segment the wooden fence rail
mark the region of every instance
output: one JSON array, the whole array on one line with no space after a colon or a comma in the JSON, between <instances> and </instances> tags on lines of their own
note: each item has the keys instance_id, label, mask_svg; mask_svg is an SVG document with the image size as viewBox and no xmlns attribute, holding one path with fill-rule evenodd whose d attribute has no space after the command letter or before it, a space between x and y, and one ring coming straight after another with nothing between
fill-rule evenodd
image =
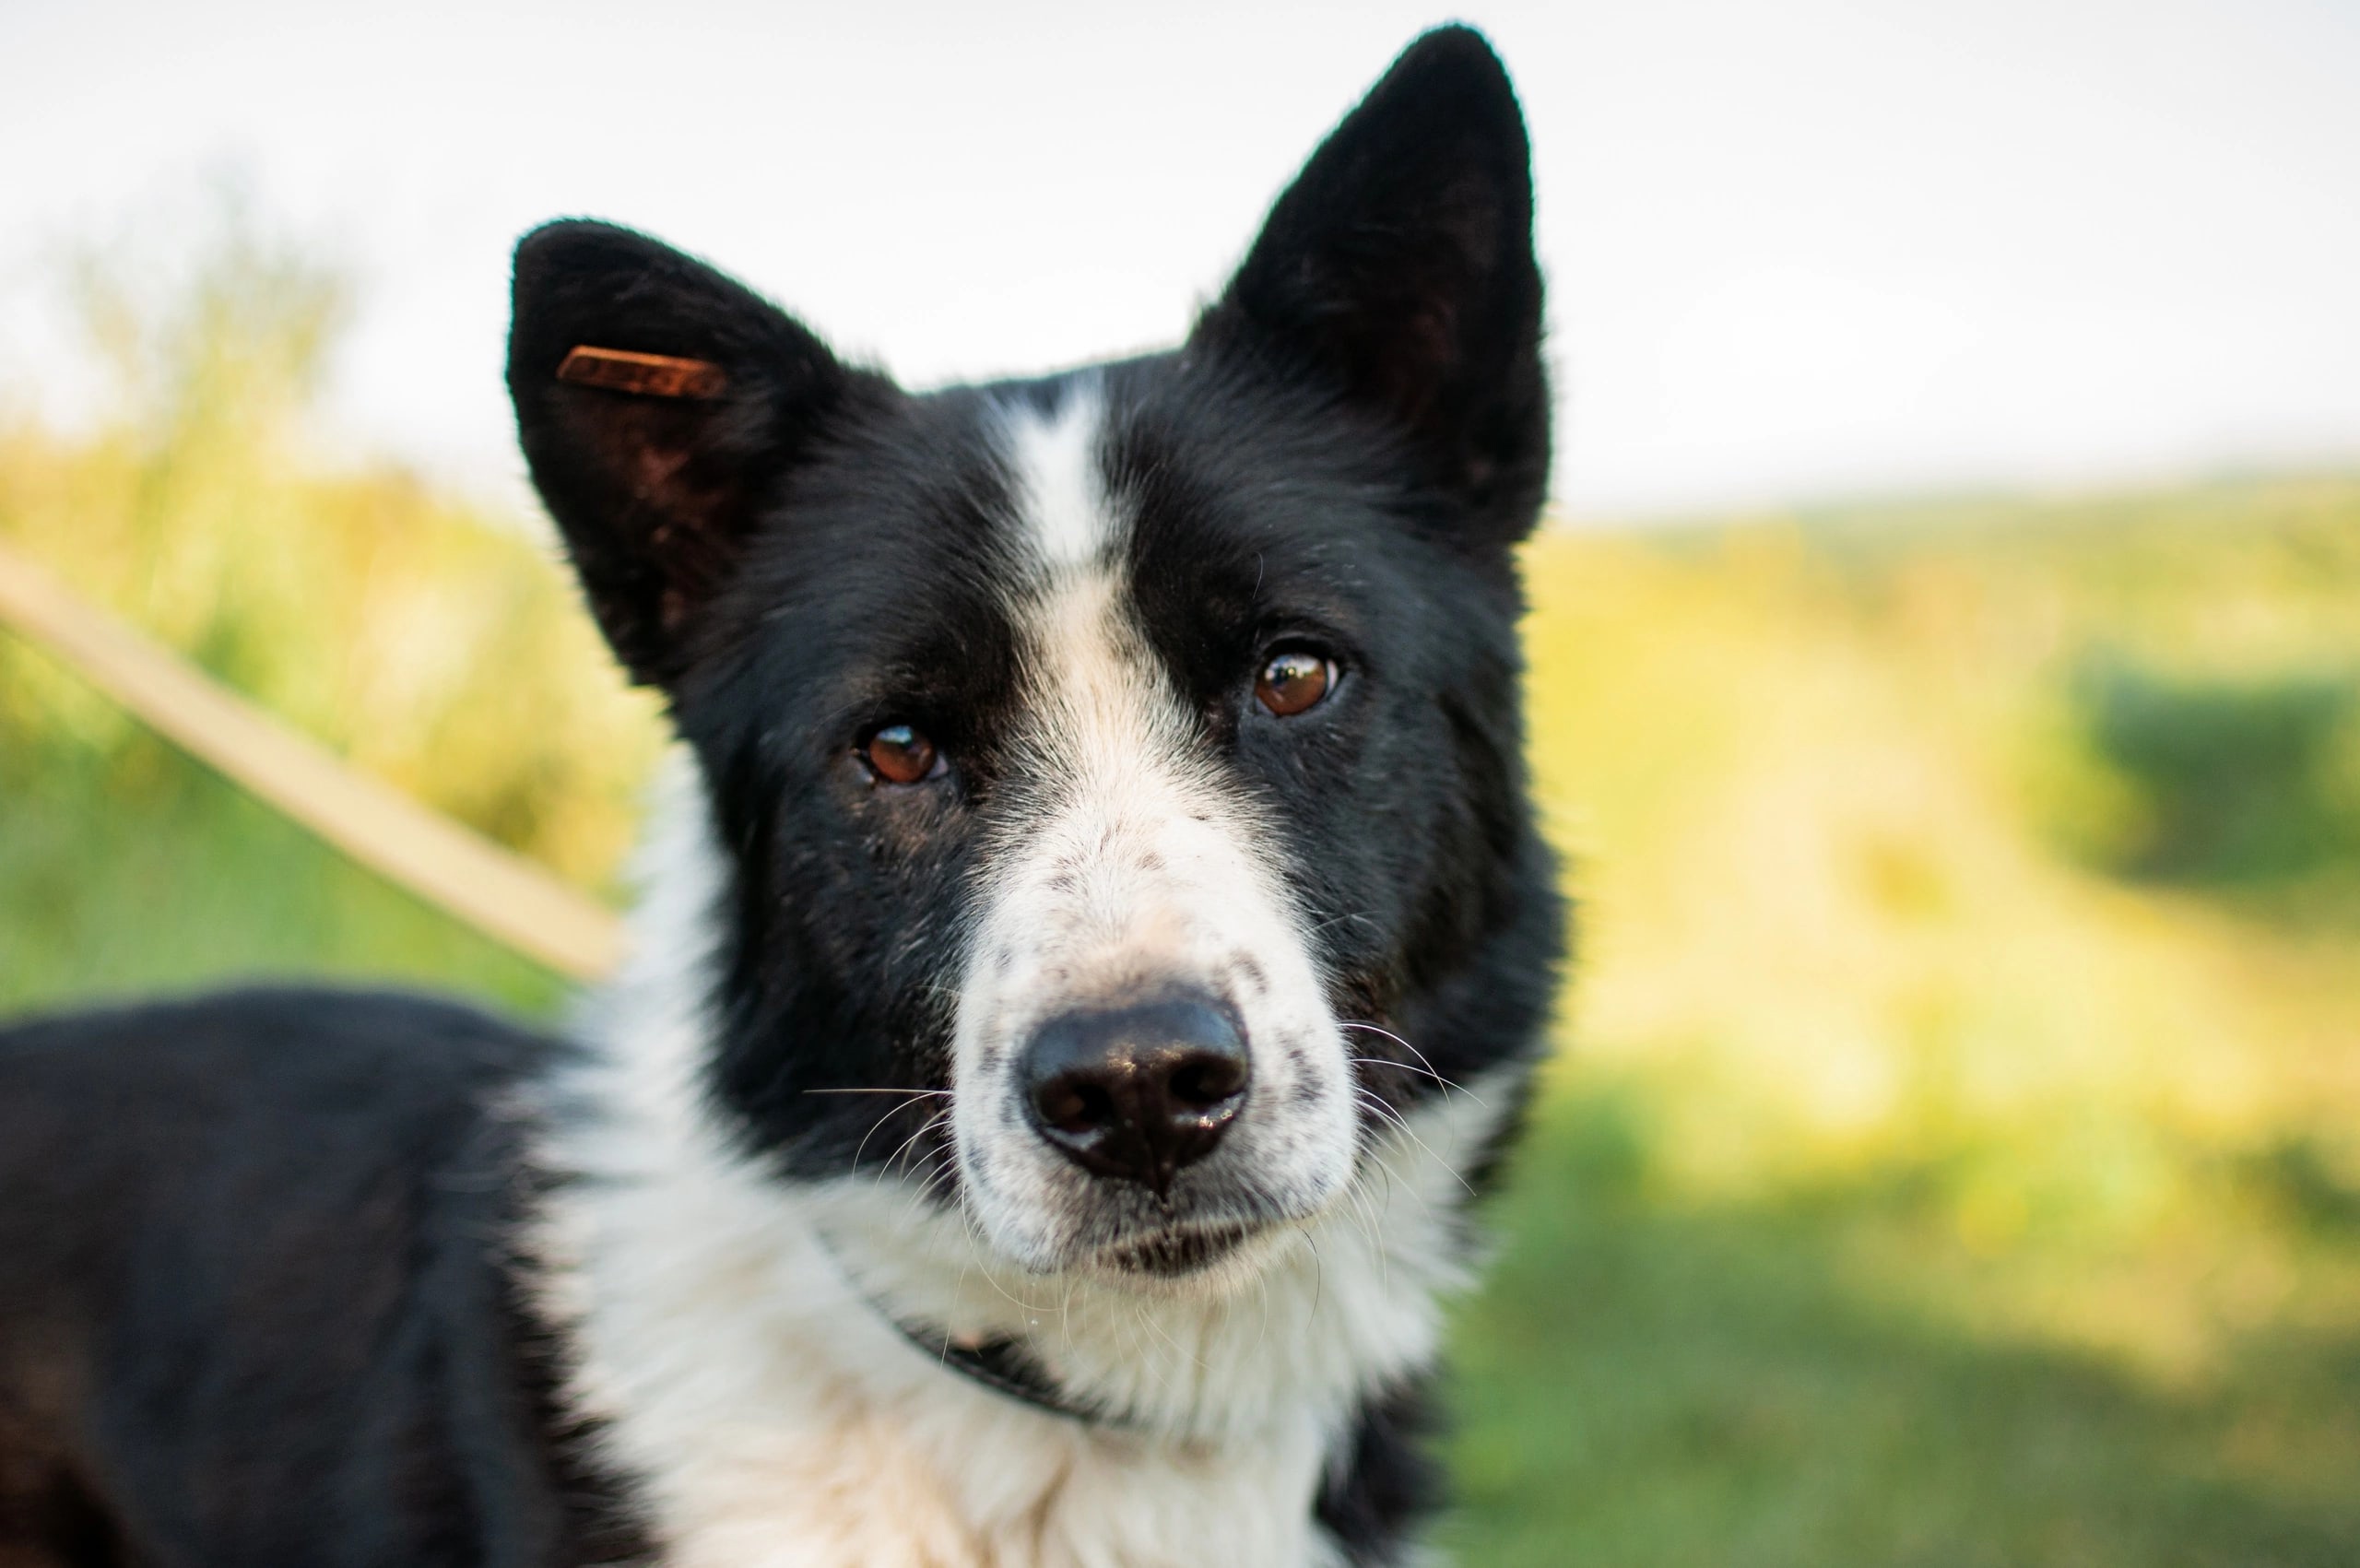
<instances>
[{"instance_id":1,"label":"wooden fence rail","mask_svg":"<svg viewBox=\"0 0 2360 1568\"><path fill-rule=\"evenodd\" d=\"M346 764L323 747L218 683L192 665L78 598L53 576L0 543L0 619L112 696L162 735L363 864L495 938L562 973L589 980L609 972L621 951L621 925L611 912L547 871Z\"/></svg>"}]
</instances>

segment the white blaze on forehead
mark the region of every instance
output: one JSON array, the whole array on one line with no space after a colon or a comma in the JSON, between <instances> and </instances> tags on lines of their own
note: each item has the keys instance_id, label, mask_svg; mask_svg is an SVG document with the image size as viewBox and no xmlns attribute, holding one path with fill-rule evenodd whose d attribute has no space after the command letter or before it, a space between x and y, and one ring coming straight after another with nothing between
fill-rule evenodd
<instances>
[{"instance_id":1,"label":"white blaze on forehead","mask_svg":"<svg viewBox=\"0 0 2360 1568\"><path fill-rule=\"evenodd\" d=\"M1135 620L1125 572L1128 523L1121 498L1108 494L1100 460L1104 406L1095 385L1084 381L1050 412L1021 407L1007 414L1017 513L1009 589L1025 666L1018 789L1022 804L992 872L1004 893L1027 903L1032 951L1069 966L1080 944L1108 949L1171 935L1194 901L1189 884L1221 873L1220 862L1258 858L1238 854L1256 833L1251 807L1219 778L1200 749L1194 721ZM1047 885L1052 863L1065 874L1054 898ZM1165 941L1163 959L1179 961L1178 943Z\"/></svg>"},{"instance_id":2,"label":"white blaze on forehead","mask_svg":"<svg viewBox=\"0 0 2360 1568\"><path fill-rule=\"evenodd\" d=\"M1128 522L1119 500L1108 493L1100 459L1104 404L1094 383L1084 381L1046 413L1028 405L1006 410L1007 440L1015 485L1015 534L1008 552L1009 596L1023 646L1028 714L1026 750L1045 768L1026 783L1069 800L1121 784L1108 773L1137 772L1153 751L1186 769L1186 726L1129 615L1122 571ZM1102 794L1102 810L1116 805Z\"/></svg>"},{"instance_id":3,"label":"white blaze on forehead","mask_svg":"<svg viewBox=\"0 0 2360 1568\"><path fill-rule=\"evenodd\" d=\"M1336 1192L1349 1172L1353 1135L1347 1063L1280 867L1277 839L1241 779L1209 750L1200 721L1138 622L1127 576L1128 502L1104 478L1105 404L1098 383L1081 381L1056 406L1011 405L1001 411L1012 493L1003 589L1021 650L1021 714L1009 749L1012 763L983 854L979 909L954 1038L955 1140L974 1210L1007 1250L1040 1267L1070 1258L1091 1223L1088 1183L1029 1127L1015 1079L1025 1043L1043 1022L1066 1011L1120 1004L1175 986L1212 996L1234 1012L1252 1058L1252 1097L1198 1180L1259 1193L1264 1208L1308 1214Z\"/></svg>"},{"instance_id":4,"label":"white blaze on forehead","mask_svg":"<svg viewBox=\"0 0 2360 1568\"><path fill-rule=\"evenodd\" d=\"M1018 482L1018 513L1023 531L1023 548L1034 571L1054 574L1086 569L1102 561L1119 538L1118 518L1105 493L1097 453L1104 405L1094 383L1085 382L1073 388L1052 412L1045 414L1028 407L1007 411L1012 464Z\"/></svg>"},{"instance_id":5,"label":"white blaze on forehead","mask_svg":"<svg viewBox=\"0 0 2360 1568\"><path fill-rule=\"evenodd\" d=\"M1080 810L1109 825L1167 814L1175 803L1151 799L1198 771L1189 756L1188 722L1131 618L1123 566L1129 522L1120 500L1107 492L1101 458L1104 405L1096 384L1084 380L1046 413L1029 405L1006 411L1007 437L1015 486L1016 531L1009 551L1009 596L1021 643L1025 674L1024 751L1032 765L1024 784L1035 808Z\"/></svg>"}]
</instances>

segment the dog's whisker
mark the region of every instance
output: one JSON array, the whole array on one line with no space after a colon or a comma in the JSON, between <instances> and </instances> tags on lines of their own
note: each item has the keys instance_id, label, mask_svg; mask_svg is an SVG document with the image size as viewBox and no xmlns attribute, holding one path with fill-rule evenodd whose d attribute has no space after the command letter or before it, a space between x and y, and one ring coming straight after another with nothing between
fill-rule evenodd
<instances>
[{"instance_id":1,"label":"dog's whisker","mask_svg":"<svg viewBox=\"0 0 2360 1568\"><path fill-rule=\"evenodd\" d=\"M946 1108L931 1114L890 1154L879 1167L876 1180L879 1186L891 1173L895 1164L904 1153L931 1133L947 1123L950 1112Z\"/></svg>"},{"instance_id":2,"label":"dog's whisker","mask_svg":"<svg viewBox=\"0 0 2360 1568\"><path fill-rule=\"evenodd\" d=\"M1369 1244L1372 1254L1383 1260L1389 1253L1381 1235L1384 1217L1378 1206L1377 1195L1372 1190L1363 1173L1357 1172L1346 1189L1347 1202L1354 1223ZM1372 1148L1366 1151L1366 1160L1389 1184L1395 1180L1378 1150Z\"/></svg>"},{"instance_id":3,"label":"dog's whisker","mask_svg":"<svg viewBox=\"0 0 2360 1568\"><path fill-rule=\"evenodd\" d=\"M1347 1061L1352 1065L1378 1067L1422 1077L1433 1080L1447 1093L1454 1092L1465 1095L1480 1106L1482 1102L1461 1086L1417 1064L1382 1057L1347 1056Z\"/></svg>"},{"instance_id":4,"label":"dog's whisker","mask_svg":"<svg viewBox=\"0 0 2360 1568\"><path fill-rule=\"evenodd\" d=\"M1405 1120L1398 1120L1398 1131L1424 1155L1426 1159L1447 1174L1466 1191L1470 1198L1480 1198L1480 1195L1457 1168L1435 1153ZM1371 1149L1371 1157L1391 1180L1418 1198L1422 1206L1431 1210L1431 1203L1418 1185L1400 1177L1382 1149Z\"/></svg>"},{"instance_id":5,"label":"dog's whisker","mask_svg":"<svg viewBox=\"0 0 2360 1568\"><path fill-rule=\"evenodd\" d=\"M1460 1085L1438 1073L1422 1052L1403 1037L1380 1026L1362 1020L1339 1020L1339 1027L1373 1032L1391 1041L1414 1055L1425 1073L1446 1090L1466 1094L1480 1106L1483 1102ZM1410 1070L1409 1064L1388 1063L1388 1065Z\"/></svg>"},{"instance_id":6,"label":"dog's whisker","mask_svg":"<svg viewBox=\"0 0 2360 1568\"><path fill-rule=\"evenodd\" d=\"M1472 1198L1480 1198L1480 1194L1455 1165L1445 1160L1432 1149L1402 1113L1363 1087L1356 1087L1355 1098L1424 1154L1425 1158L1447 1173ZM1372 1145L1366 1153L1395 1185L1405 1186L1430 1212L1432 1204L1415 1185L1401 1181L1382 1150Z\"/></svg>"},{"instance_id":7,"label":"dog's whisker","mask_svg":"<svg viewBox=\"0 0 2360 1568\"><path fill-rule=\"evenodd\" d=\"M864 1134L856 1148L850 1164L852 1170L856 1171L868 1142L878 1129L902 1111L908 1108L910 1102L904 1102L889 1108L874 1121ZM890 1159L887 1163L890 1169Z\"/></svg>"},{"instance_id":8,"label":"dog's whisker","mask_svg":"<svg viewBox=\"0 0 2360 1568\"><path fill-rule=\"evenodd\" d=\"M909 1200L901 1212L899 1223L908 1224L925 1203L956 1179L956 1165L944 1160L923 1178L911 1192Z\"/></svg>"}]
</instances>

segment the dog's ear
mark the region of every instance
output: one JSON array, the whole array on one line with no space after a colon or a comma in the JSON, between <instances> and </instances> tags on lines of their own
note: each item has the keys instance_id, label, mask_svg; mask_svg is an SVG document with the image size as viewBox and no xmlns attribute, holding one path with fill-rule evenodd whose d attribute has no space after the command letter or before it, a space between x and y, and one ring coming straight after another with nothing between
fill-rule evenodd
<instances>
[{"instance_id":1,"label":"dog's ear","mask_svg":"<svg viewBox=\"0 0 2360 1568\"><path fill-rule=\"evenodd\" d=\"M1420 37L1326 140L1276 205L1236 277L1198 326L1192 347L1247 354L1280 373L1312 382L1386 421L1405 437L1433 479L1465 503L1469 525L1489 540L1510 541L1530 529L1548 481L1550 408L1540 349L1542 284L1533 251L1529 147L1519 107L1503 66L1478 32L1448 26Z\"/></svg>"},{"instance_id":2,"label":"dog's ear","mask_svg":"<svg viewBox=\"0 0 2360 1568\"><path fill-rule=\"evenodd\" d=\"M533 480L562 533L589 602L611 645L636 680L661 685L676 677L699 611L729 578L768 499L848 407L891 392L883 378L843 367L814 335L737 282L646 237L606 224L569 220L541 227L523 239L515 256L508 380Z\"/></svg>"}]
</instances>

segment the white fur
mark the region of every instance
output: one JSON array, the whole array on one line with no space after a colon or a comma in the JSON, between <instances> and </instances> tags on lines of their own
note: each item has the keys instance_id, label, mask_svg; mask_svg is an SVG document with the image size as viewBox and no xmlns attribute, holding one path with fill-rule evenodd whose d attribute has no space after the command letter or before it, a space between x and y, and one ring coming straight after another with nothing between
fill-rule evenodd
<instances>
[{"instance_id":1,"label":"white fur","mask_svg":"<svg viewBox=\"0 0 2360 1568\"><path fill-rule=\"evenodd\" d=\"M1249 1208L1268 1217L1308 1218L1334 1199L1351 1173L1357 1119L1349 1053L1278 875L1279 842L1202 749L1198 726L1131 618L1123 554L1127 533L1123 498L1105 494L1099 460L1103 405L1087 381L1048 417L1021 407L1006 416L1019 525L1003 586L1023 646L1022 727L1009 751L1024 760L981 858L986 867L954 1037L954 1141L970 1206L999 1251L1039 1274L1084 1268L1139 1197L1086 1174L1039 1137L1028 1119L1018 1079L1023 1047L1038 1027L1060 1013L1182 986L1224 1001L1242 1021L1252 1067L1245 1105L1211 1157L1180 1173L1172 1208L1181 1220L1216 1222Z\"/></svg>"},{"instance_id":2,"label":"white fur","mask_svg":"<svg viewBox=\"0 0 2360 1568\"><path fill-rule=\"evenodd\" d=\"M538 1234L550 1314L569 1327L579 1356L572 1391L583 1412L604 1421L608 1457L641 1484L664 1563L696 1568L1317 1568L1339 1561L1311 1515L1321 1472L1356 1397L1431 1360L1438 1330L1437 1296L1462 1278L1454 1213L1459 1173L1491 1133L1504 1084L1447 1096L1366 1149L1342 1197L1265 1246L1249 1289L1137 1292L1095 1276L1040 1276L1013 1264L960 1216L872 1177L790 1184L729 1147L698 1093L722 863L692 766L678 763L643 864L649 882L625 972L584 1021L591 1064L555 1091L591 1114L553 1114L547 1161L572 1180L550 1201ZM969 1334L1020 1333L1067 1389L1128 1410L1130 1425L1090 1426L1022 1406L934 1363L885 1321L885 1310Z\"/></svg>"}]
</instances>

